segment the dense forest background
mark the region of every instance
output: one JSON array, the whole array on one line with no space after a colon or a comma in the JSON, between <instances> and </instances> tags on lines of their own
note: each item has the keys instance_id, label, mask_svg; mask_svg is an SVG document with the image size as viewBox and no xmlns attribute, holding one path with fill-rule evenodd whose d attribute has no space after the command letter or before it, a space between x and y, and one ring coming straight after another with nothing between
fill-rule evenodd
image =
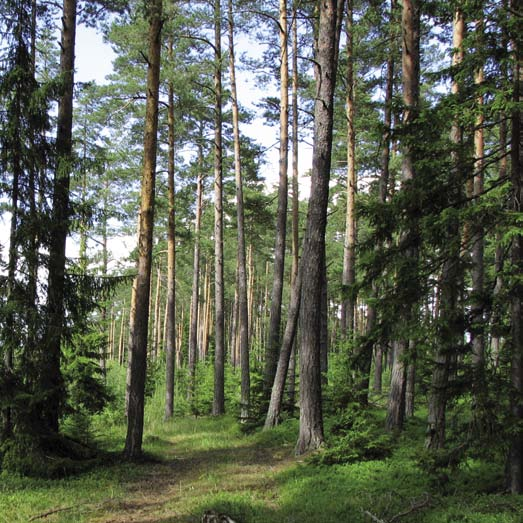
<instances>
[{"instance_id":1,"label":"dense forest background","mask_svg":"<svg viewBox=\"0 0 523 523\"><path fill-rule=\"evenodd\" d=\"M421 466L438 481L469 459L495 463L509 493L523 494L523 332L522 328L523 266L523 1L515 0L486 1L370 0L180 2L155 0L83 1L4 0L0 8L0 202L7 229L0 242L0 466L2 470L46 475L55 455L74 460L86 457L85 439L97 414L117 407L128 428L123 457L133 460L142 456L145 400L162 389L164 417L233 413L244 431L270 430L286 419L299 416L297 455L323 449L313 458L324 464L385 457L415 415L426 420ZM75 82L75 30L82 23L100 30L115 53L114 69L104 85ZM279 158L271 184L265 182L267 150L241 128L258 117L271 124ZM236 77L248 77L265 95L248 111ZM310 172L297 172L303 144L312 145ZM126 236L138 237L134 251L124 254L113 248ZM77 246L77 256L66 256L66 244ZM113 383L127 372L125 388ZM298 194L304 177L310 192ZM324 416L337 421L328 425L327 446Z\"/></svg>"}]
</instances>

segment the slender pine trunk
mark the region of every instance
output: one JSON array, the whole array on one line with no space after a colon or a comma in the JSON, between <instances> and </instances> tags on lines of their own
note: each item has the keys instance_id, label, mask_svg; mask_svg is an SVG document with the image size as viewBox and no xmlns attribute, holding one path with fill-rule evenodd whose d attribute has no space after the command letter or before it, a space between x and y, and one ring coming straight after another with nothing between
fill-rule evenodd
<instances>
[{"instance_id":1,"label":"slender pine trunk","mask_svg":"<svg viewBox=\"0 0 523 523\"><path fill-rule=\"evenodd\" d=\"M239 119L238 98L236 84L234 37L234 25L232 0L228 0L229 41L229 55L233 125L234 151L234 163L236 191L237 233L238 245L237 249L238 275L238 328L241 376L240 420L245 422L249 419L250 399L250 374L249 351L249 328L247 282L247 271L245 237L243 184L241 162Z\"/></svg>"},{"instance_id":2,"label":"slender pine trunk","mask_svg":"<svg viewBox=\"0 0 523 523\"><path fill-rule=\"evenodd\" d=\"M176 334L176 309L175 305L176 293L175 279L176 275L176 251L175 236L176 232L175 219L175 141L174 90L173 83L169 81L168 90L168 168L167 172L168 182L168 219L167 242L167 297L165 327L165 352L166 372L165 407L164 418L169 419L173 416L174 408L175 362ZM169 40L169 58L173 57L173 41L172 36Z\"/></svg>"},{"instance_id":3,"label":"slender pine trunk","mask_svg":"<svg viewBox=\"0 0 523 523\"><path fill-rule=\"evenodd\" d=\"M407 133L413 133L410 127L417 117L419 104L420 31L420 6L419 0L403 0L402 7L402 23L403 41L402 56L403 100L404 104L403 125ZM397 343L389 396L389 400L386 425L388 430L402 430L405 414L406 372L409 355L409 341L404 327L401 339ZM404 245L403 263L398 275L398 280L402 286L417 279L418 239L418 227L414 215L400 239L400 244ZM403 153L402 170L403 190L408 191L415 176L415 163L416 157L413 140L405 140L402 146ZM406 303L402 306L401 315L401 323L405 327L412 324L415 316L415 303Z\"/></svg>"},{"instance_id":4,"label":"slender pine trunk","mask_svg":"<svg viewBox=\"0 0 523 523\"><path fill-rule=\"evenodd\" d=\"M124 454L127 459L137 459L142 453L144 414L145 385L147 358L147 341L148 335L150 288L152 260L157 143L160 63L162 18L162 0L150 0L147 6L149 19L147 91L144 142L144 152L141 193L138 241L138 266L134 284L134 307L132 311L129 352L129 370L127 422L127 431Z\"/></svg>"},{"instance_id":5,"label":"slender pine trunk","mask_svg":"<svg viewBox=\"0 0 523 523\"><path fill-rule=\"evenodd\" d=\"M288 195L288 67L288 41L287 18L287 0L280 0L279 7L280 72L280 135L278 203L275 232L274 262L273 271L273 283L271 297L269 332L269 336L265 358L264 380L265 396L269 397L276 371L280 346L281 313L284 276Z\"/></svg>"},{"instance_id":6,"label":"slender pine trunk","mask_svg":"<svg viewBox=\"0 0 523 523\"><path fill-rule=\"evenodd\" d=\"M214 233L215 253L215 318L214 393L212 415L220 415L225 413L224 382L225 348L224 301L224 270L223 239L223 189L222 160L223 156L222 147L222 74L221 29L221 0L214 0L214 49L215 53L214 74L215 105L214 154L215 222Z\"/></svg>"}]
</instances>

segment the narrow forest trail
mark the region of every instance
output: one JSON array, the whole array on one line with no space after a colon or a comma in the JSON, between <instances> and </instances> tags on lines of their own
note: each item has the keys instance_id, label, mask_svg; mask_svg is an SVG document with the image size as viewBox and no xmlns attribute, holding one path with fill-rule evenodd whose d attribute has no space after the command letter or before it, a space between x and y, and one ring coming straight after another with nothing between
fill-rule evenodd
<instances>
[{"instance_id":1,"label":"narrow forest trail","mask_svg":"<svg viewBox=\"0 0 523 523\"><path fill-rule=\"evenodd\" d=\"M97 510L86 517L86 521L101 523L125 523L129 522L152 523L198 523L204 511L215 508L213 503L240 496L261 503L268 510L277 510L277 483L275 478L278 473L290 468L296 463L293 453L293 446L290 442L272 446L262 440L226 430L219 431L220 423L184 420L185 432L172 435L166 434L161 437L149 436L145 443L155 448L154 453L161 456L161 461L145 463L134 470L138 472L137 477L127 479L122 495L99 504Z\"/></svg>"}]
</instances>

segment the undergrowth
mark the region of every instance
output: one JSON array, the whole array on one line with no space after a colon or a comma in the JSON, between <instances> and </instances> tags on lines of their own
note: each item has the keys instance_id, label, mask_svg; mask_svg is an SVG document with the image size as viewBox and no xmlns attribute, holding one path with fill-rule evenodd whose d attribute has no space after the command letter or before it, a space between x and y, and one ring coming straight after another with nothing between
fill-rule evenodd
<instances>
[{"instance_id":1,"label":"undergrowth","mask_svg":"<svg viewBox=\"0 0 523 523\"><path fill-rule=\"evenodd\" d=\"M179 389L176 416L164 422L162 368L158 369L146 401L144 447L148 460L133 464L118 460L125 436L123 395L126 372L116 366L108 372L107 381L115 399L99 414L92 418L89 430L101 458L88 470L80 470L59 479L29 478L3 471L0 480L0 522L16 523L34 518L51 522L156 521L179 523L199 523L204 512L210 510L227 514L240 523L338 523L345 520L354 523L398 522L411 523L522 523L523 497L506 495L503 490L502 466L494 454L487 460L476 454L465 453L444 470L427 460L423 450L426 413L422 411L407 422L404 433L394 438L383 431L384 410L379 401L368 409L352 404L328 414L325 421L327 443L324 449L308 459L295 458L293 453L298 431L298 420L290 418L272 431L254 430L246 435L235 416L236 400L227 404L229 415L217 418L208 416L209 392L201 389L196 411L191 411ZM234 387L237 377L229 371L228 386ZM208 369L200 368L205 386ZM184 387L181 376L177 386Z\"/></svg>"}]
</instances>

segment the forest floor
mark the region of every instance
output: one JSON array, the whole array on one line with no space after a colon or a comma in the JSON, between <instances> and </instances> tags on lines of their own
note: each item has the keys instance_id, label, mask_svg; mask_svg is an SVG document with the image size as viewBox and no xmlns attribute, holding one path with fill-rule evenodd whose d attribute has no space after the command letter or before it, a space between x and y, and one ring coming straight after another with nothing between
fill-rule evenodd
<instances>
[{"instance_id":1,"label":"forest floor","mask_svg":"<svg viewBox=\"0 0 523 523\"><path fill-rule=\"evenodd\" d=\"M140 463L121 463L116 459L77 476L56 480L40 480L24 478L3 477L6 481L0 484L0 523L11 523L22 521L119 523L135 522L146 523L199 523L205 510L231 511L233 504L236 518L240 509L241 522L251 520L250 516L256 511L260 517L260 508L269 511L277 509L278 487L275 477L298 464L293 454L293 443L284 429L276 437L259 434L255 437L242 434L236 421L230 417L216 418L186 418L163 424L159 433L146 435L144 442L146 457Z\"/></svg>"},{"instance_id":2,"label":"forest floor","mask_svg":"<svg viewBox=\"0 0 523 523\"><path fill-rule=\"evenodd\" d=\"M234 429L235 422L229 419L221 420L199 420L187 418L183 422L183 433L178 432L170 436L159 437L149 436L145 444L152 444L156 453L161 450L161 461L144 463L138 477L130 479L126 487L124 497L106 501L88 520L99 523L122 523L126 522L155 523L165 522L188 523L199 522L205 511L216 508L227 510L227 497L232 494L236 499L243 497L247 505L251 499L269 508L276 507L277 489L276 478L277 474L295 465L296 461L292 454L293 445L280 442L275 446L244 436Z\"/></svg>"},{"instance_id":3,"label":"forest floor","mask_svg":"<svg viewBox=\"0 0 523 523\"><path fill-rule=\"evenodd\" d=\"M111 451L107 460L86 471L61 479L32 479L0 474L0 523L14 523L32 521L48 523L199 523L205 511L211 510L228 515L239 523L523 523L523 496L509 496L503 490L503 473L501 464L469 461L450 478L443 478L440 485L419 466L417 443L424 429L423 419L413 420L404 436L394 444L393 452L387 458L326 466L296 459L293 452L297 434L297 420L290 420L271 431L243 435L234 417L185 417L166 423L159 420L149 425L144 442L147 458L139 463L124 463L114 451L122 448L122 427L112 433L108 424L105 437Z\"/></svg>"}]
</instances>

